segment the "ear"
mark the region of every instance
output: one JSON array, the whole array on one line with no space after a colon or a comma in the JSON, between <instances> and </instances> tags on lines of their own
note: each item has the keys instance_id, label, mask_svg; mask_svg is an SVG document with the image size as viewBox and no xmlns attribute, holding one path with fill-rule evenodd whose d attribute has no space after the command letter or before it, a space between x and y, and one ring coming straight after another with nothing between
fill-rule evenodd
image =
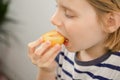
<instances>
[{"instance_id":1,"label":"ear","mask_svg":"<svg viewBox=\"0 0 120 80\"><path fill-rule=\"evenodd\" d=\"M120 12L118 13L108 13L105 19L106 19L105 22L106 24L106 28L107 32L111 33L116 31L120 26Z\"/></svg>"}]
</instances>

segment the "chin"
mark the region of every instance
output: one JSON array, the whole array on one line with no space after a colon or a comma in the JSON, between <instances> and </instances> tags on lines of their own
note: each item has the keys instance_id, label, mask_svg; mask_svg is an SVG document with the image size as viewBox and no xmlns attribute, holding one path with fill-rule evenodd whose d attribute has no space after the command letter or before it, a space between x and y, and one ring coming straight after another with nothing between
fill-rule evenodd
<instances>
[{"instance_id":1,"label":"chin","mask_svg":"<svg viewBox=\"0 0 120 80\"><path fill-rule=\"evenodd\" d=\"M76 47L72 46L70 47L65 47L68 51L72 52L76 52L86 50L88 48L84 47Z\"/></svg>"},{"instance_id":2,"label":"chin","mask_svg":"<svg viewBox=\"0 0 120 80\"><path fill-rule=\"evenodd\" d=\"M66 47L66 49L70 52L76 52L81 50L70 47Z\"/></svg>"}]
</instances>

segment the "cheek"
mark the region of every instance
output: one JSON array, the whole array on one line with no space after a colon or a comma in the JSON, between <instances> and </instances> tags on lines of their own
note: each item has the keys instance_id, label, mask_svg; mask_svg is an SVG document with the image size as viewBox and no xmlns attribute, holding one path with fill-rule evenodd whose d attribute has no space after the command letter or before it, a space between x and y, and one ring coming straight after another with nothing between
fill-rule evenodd
<instances>
[{"instance_id":1,"label":"cheek","mask_svg":"<svg viewBox=\"0 0 120 80\"><path fill-rule=\"evenodd\" d=\"M90 27L85 30L87 31L82 31L77 35L80 37L77 38L76 36L76 45L82 48L82 49L86 49L96 45L97 44L103 42L103 41L105 38L105 34L101 29L100 27L99 29L100 26L96 25L92 26L88 26ZM98 28L97 28L97 27L98 27Z\"/></svg>"},{"instance_id":2,"label":"cheek","mask_svg":"<svg viewBox=\"0 0 120 80\"><path fill-rule=\"evenodd\" d=\"M69 36L71 43L75 49L76 50L82 49L86 49L90 47L95 45L101 41L103 41L105 37L105 34L102 30L100 25L96 23L91 23L92 22L85 24L84 22L84 24L82 23L78 23L74 24L68 26L70 27L67 27L67 31L69 32L67 32Z\"/></svg>"},{"instance_id":3,"label":"cheek","mask_svg":"<svg viewBox=\"0 0 120 80\"><path fill-rule=\"evenodd\" d=\"M74 40L77 36L77 32L78 33L80 29L77 28L79 28L78 25L74 24L70 24L66 25L66 31L68 35L68 38L69 36L70 40Z\"/></svg>"}]
</instances>

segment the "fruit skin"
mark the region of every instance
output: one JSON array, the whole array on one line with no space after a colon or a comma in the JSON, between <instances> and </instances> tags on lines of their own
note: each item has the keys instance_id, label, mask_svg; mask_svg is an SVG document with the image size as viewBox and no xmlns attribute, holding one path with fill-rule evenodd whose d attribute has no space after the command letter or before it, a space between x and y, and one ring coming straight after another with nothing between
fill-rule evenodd
<instances>
[{"instance_id":1,"label":"fruit skin","mask_svg":"<svg viewBox=\"0 0 120 80\"><path fill-rule=\"evenodd\" d=\"M51 31L46 33L42 35L43 39L44 42L49 41L51 42L51 46L53 46L57 44L63 45L62 44L64 43L65 39L60 33L55 30L53 30Z\"/></svg>"}]
</instances>

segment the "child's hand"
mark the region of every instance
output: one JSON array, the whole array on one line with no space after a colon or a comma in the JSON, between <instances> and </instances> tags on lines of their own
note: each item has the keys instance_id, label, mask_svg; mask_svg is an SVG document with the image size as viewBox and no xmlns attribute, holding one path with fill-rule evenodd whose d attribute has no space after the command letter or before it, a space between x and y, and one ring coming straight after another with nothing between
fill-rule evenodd
<instances>
[{"instance_id":1,"label":"child's hand","mask_svg":"<svg viewBox=\"0 0 120 80\"><path fill-rule=\"evenodd\" d=\"M37 40L28 44L29 54L28 54L33 64L37 65L41 70L49 72L53 72L55 70L56 66L56 62L54 61L56 56L57 56L61 48L61 46L57 44L55 46L51 47L51 42L49 41L45 42L44 43L42 38L41 38Z\"/></svg>"}]
</instances>

